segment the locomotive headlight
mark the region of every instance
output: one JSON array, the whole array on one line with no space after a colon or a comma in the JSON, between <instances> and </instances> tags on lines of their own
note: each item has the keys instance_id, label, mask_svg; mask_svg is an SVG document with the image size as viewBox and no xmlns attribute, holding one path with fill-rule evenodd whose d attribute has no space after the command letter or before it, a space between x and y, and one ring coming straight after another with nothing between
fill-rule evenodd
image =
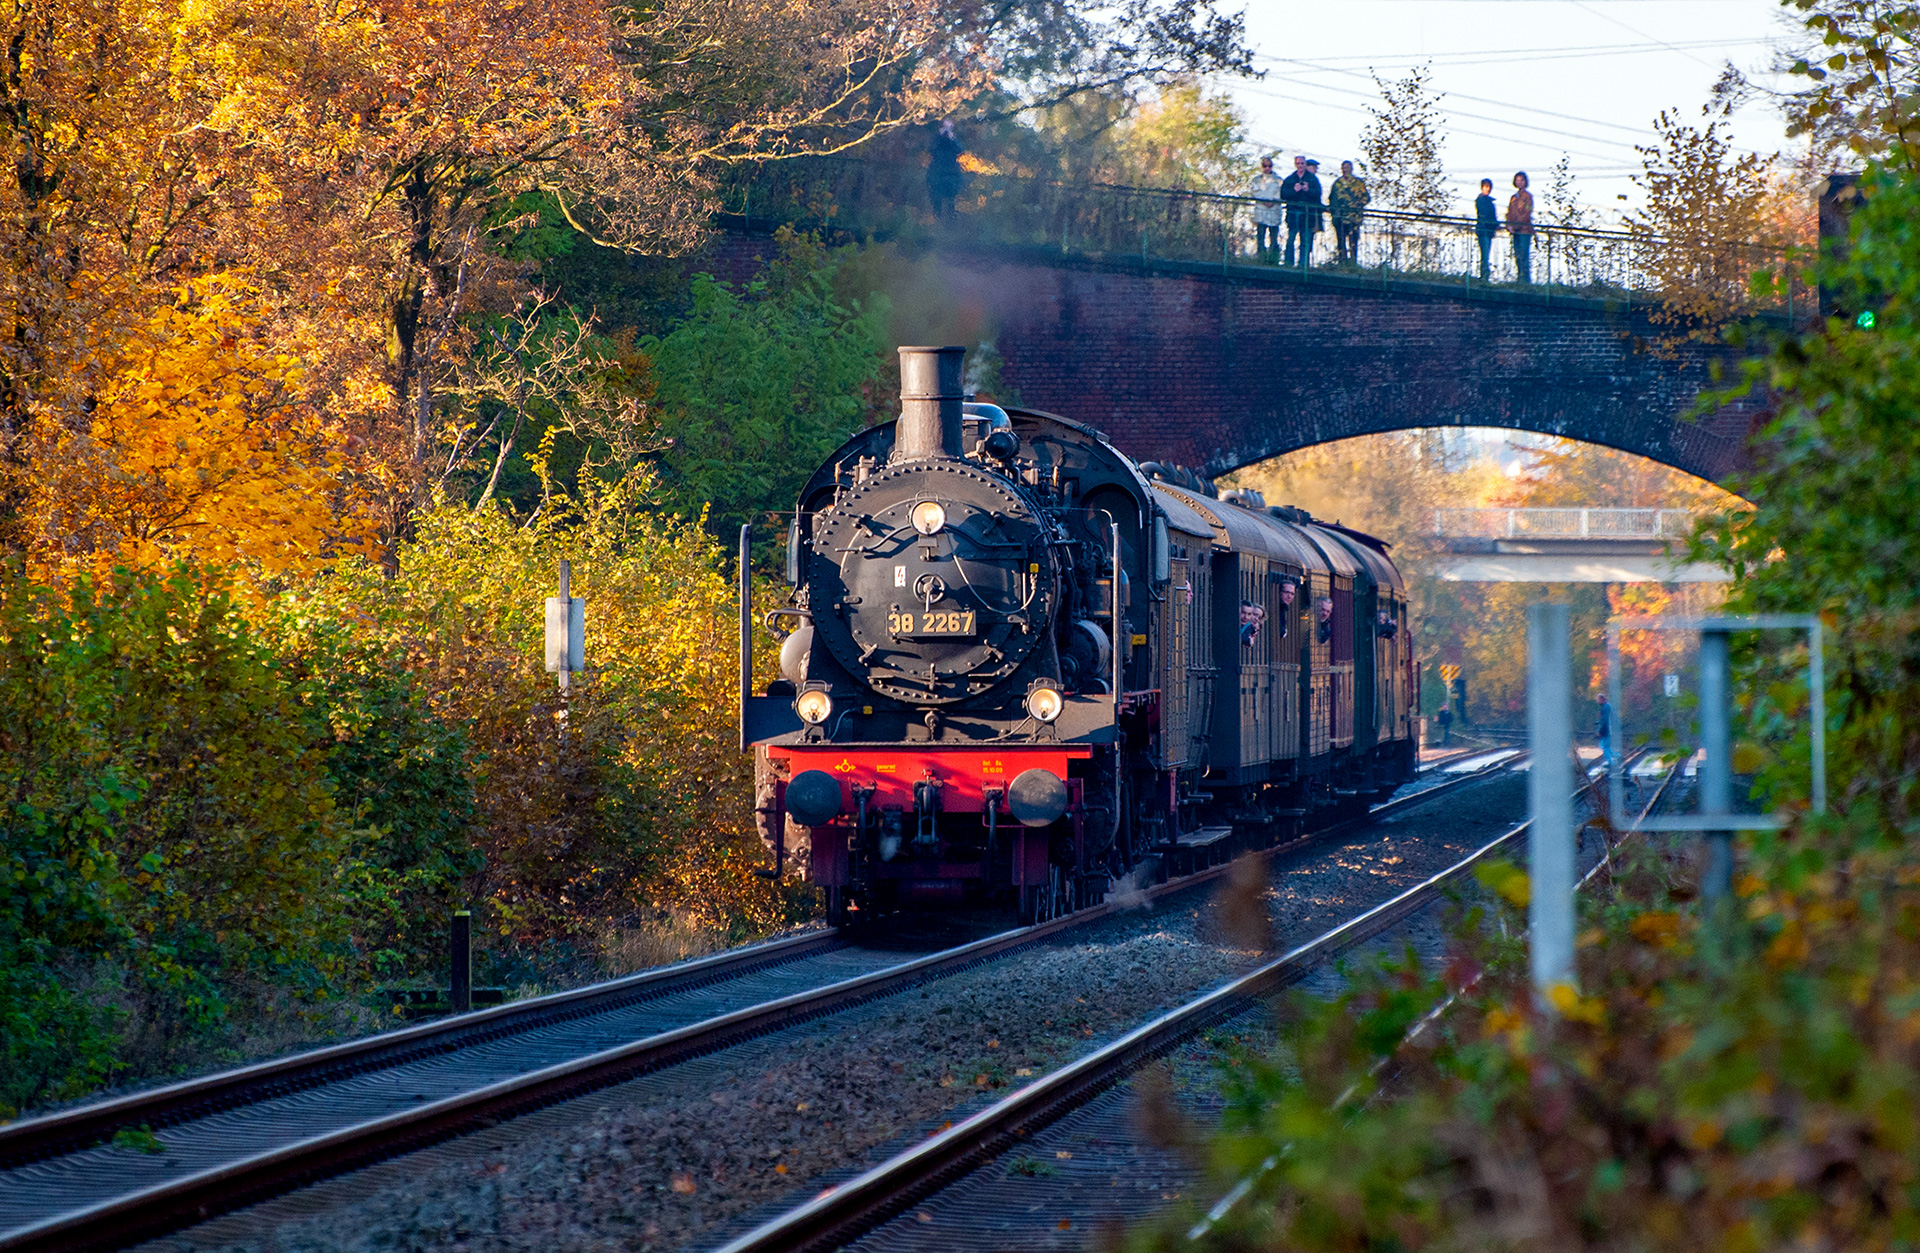
<instances>
[{"instance_id":1,"label":"locomotive headlight","mask_svg":"<svg viewBox=\"0 0 1920 1253\"><path fill-rule=\"evenodd\" d=\"M1064 703L1061 693L1052 687L1036 686L1026 696L1026 709L1031 716L1044 723L1050 723L1057 718L1062 711Z\"/></svg>"},{"instance_id":2,"label":"locomotive headlight","mask_svg":"<svg viewBox=\"0 0 1920 1253\"><path fill-rule=\"evenodd\" d=\"M802 692L795 701L795 710L807 724L817 725L827 720L833 709L833 702L827 692L815 689Z\"/></svg>"},{"instance_id":3,"label":"locomotive headlight","mask_svg":"<svg viewBox=\"0 0 1920 1253\"><path fill-rule=\"evenodd\" d=\"M946 523L946 514L942 505L933 501L926 501L918 504L911 511L911 521L916 531L923 535L931 536L941 531Z\"/></svg>"}]
</instances>

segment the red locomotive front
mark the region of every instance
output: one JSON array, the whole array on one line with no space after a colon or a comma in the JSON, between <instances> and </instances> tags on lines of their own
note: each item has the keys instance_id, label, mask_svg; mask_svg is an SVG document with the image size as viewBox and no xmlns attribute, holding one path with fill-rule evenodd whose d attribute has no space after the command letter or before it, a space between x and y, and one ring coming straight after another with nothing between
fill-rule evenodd
<instances>
[{"instance_id":1,"label":"red locomotive front","mask_svg":"<svg viewBox=\"0 0 1920 1253\"><path fill-rule=\"evenodd\" d=\"M809 860L812 881L837 899L858 882L898 903L960 902L972 890L990 897L1011 888L1032 916L1050 884L1050 845L1057 838L1079 847L1059 851L1085 855L1084 784L1073 763L1090 761L1091 747L940 748L905 744L879 747L771 745L764 750L774 770L770 818L776 831L788 815L811 829Z\"/></svg>"}]
</instances>

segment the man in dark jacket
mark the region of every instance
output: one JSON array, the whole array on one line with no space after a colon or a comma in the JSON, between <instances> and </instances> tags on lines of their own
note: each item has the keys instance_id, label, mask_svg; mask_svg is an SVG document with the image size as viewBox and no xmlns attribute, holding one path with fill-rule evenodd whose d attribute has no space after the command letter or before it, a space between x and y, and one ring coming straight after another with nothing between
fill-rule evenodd
<instances>
[{"instance_id":1,"label":"man in dark jacket","mask_svg":"<svg viewBox=\"0 0 1920 1253\"><path fill-rule=\"evenodd\" d=\"M1294 172L1282 184L1282 200L1286 207L1288 233L1284 259L1284 265L1294 265L1296 239L1299 246L1299 267L1309 267L1314 234L1319 227L1322 210L1322 189L1318 178L1308 167L1307 158L1296 155Z\"/></svg>"},{"instance_id":2,"label":"man in dark jacket","mask_svg":"<svg viewBox=\"0 0 1920 1253\"><path fill-rule=\"evenodd\" d=\"M1475 201L1476 217L1476 234L1479 247L1480 263L1480 276L1483 282L1490 281L1490 262L1492 242L1499 228L1496 203L1492 194L1493 185L1492 180L1483 178L1480 182L1480 192Z\"/></svg>"},{"instance_id":3,"label":"man in dark jacket","mask_svg":"<svg viewBox=\"0 0 1920 1253\"><path fill-rule=\"evenodd\" d=\"M931 144L927 177L930 201L936 217L945 219L953 215L955 201L961 189L963 176L959 158L964 149L950 120L942 120Z\"/></svg>"}]
</instances>

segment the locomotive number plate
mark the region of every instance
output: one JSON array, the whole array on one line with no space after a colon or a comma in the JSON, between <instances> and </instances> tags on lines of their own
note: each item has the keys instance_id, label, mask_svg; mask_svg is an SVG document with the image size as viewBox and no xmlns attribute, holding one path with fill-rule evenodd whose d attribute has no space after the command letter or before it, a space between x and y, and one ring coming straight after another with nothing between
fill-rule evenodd
<instances>
[{"instance_id":1,"label":"locomotive number plate","mask_svg":"<svg viewBox=\"0 0 1920 1253\"><path fill-rule=\"evenodd\" d=\"M923 636L966 637L976 634L976 611L936 610L924 612L894 610L888 614L888 629L894 636Z\"/></svg>"}]
</instances>

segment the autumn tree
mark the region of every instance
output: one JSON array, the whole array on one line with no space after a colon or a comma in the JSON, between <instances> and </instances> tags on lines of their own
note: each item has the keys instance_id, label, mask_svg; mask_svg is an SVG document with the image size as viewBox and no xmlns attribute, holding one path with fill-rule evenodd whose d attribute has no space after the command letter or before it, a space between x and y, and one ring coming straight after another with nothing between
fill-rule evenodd
<instances>
[{"instance_id":1,"label":"autumn tree","mask_svg":"<svg viewBox=\"0 0 1920 1253\"><path fill-rule=\"evenodd\" d=\"M1362 133L1360 144L1365 159L1373 202L1381 207L1415 213L1442 214L1451 208L1451 194L1446 185L1440 148L1444 145L1446 120L1440 108L1443 95L1432 90L1432 67L1424 64L1413 68L1405 78L1390 82L1374 74L1382 102L1366 105L1372 120Z\"/></svg>"},{"instance_id":2,"label":"autumn tree","mask_svg":"<svg viewBox=\"0 0 1920 1253\"><path fill-rule=\"evenodd\" d=\"M1562 157L1549 169L1539 201L1541 223L1549 229L1556 227L1579 231L1589 230L1598 225L1595 211L1578 200L1577 177L1572 171L1570 157L1563 153ZM1554 244L1566 283L1578 283L1582 274L1591 275L1590 265L1599 253L1593 242L1578 235L1554 231Z\"/></svg>"},{"instance_id":3,"label":"autumn tree","mask_svg":"<svg viewBox=\"0 0 1920 1253\"><path fill-rule=\"evenodd\" d=\"M304 399L300 366L293 358L261 345L253 292L228 275L192 283L106 351L90 383L90 404L81 421L42 423L24 441L36 472L23 493L22 528L34 538L35 563L51 574L76 565L103 574L115 564L159 566L186 558L218 567L243 561L271 575L303 571L357 543L355 509L329 424Z\"/></svg>"},{"instance_id":4,"label":"autumn tree","mask_svg":"<svg viewBox=\"0 0 1920 1253\"><path fill-rule=\"evenodd\" d=\"M1246 163L1244 118L1226 94L1209 94L1199 82L1187 79L1161 88L1152 99L1137 106L1115 131L1107 154L1107 181L1125 185L1215 191L1233 190Z\"/></svg>"},{"instance_id":5,"label":"autumn tree","mask_svg":"<svg viewBox=\"0 0 1920 1253\"><path fill-rule=\"evenodd\" d=\"M1642 237L1641 254L1660 289L1661 305L1655 316L1688 335L1717 334L1717 326L1746 306L1753 273L1777 269L1782 242L1768 233L1773 158L1754 153L1737 153L1729 127L1730 108L1725 104L1703 106L1704 127L1689 125L1678 111L1664 110L1656 120L1657 143L1640 147L1643 170L1634 180L1645 192L1645 205L1628 217L1628 229Z\"/></svg>"},{"instance_id":6,"label":"autumn tree","mask_svg":"<svg viewBox=\"0 0 1920 1253\"><path fill-rule=\"evenodd\" d=\"M970 103L976 117L1012 116L1050 108L1087 96L1136 100L1142 92L1209 74L1253 75L1253 51L1246 41L1244 14L1222 12L1216 0L1124 0L1116 5L1089 0L997 0L991 4L961 1L950 6L952 40L957 47L976 48L999 69L989 91Z\"/></svg>"},{"instance_id":7,"label":"autumn tree","mask_svg":"<svg viewBox=\"0 0 1920 1253\"><path fill-rule=\"evenodd\" d=\"M1808 138L1817 153L1849 153L1854 159L1881 162L1910 176L1920 174L1920 5L1873 0L1781 0L1800 25L1800 43L1784 60L1786 70L1807 80L1798 90L1787 92L1782 101L1792 135Z\"/></svg>"}]
</instances>

